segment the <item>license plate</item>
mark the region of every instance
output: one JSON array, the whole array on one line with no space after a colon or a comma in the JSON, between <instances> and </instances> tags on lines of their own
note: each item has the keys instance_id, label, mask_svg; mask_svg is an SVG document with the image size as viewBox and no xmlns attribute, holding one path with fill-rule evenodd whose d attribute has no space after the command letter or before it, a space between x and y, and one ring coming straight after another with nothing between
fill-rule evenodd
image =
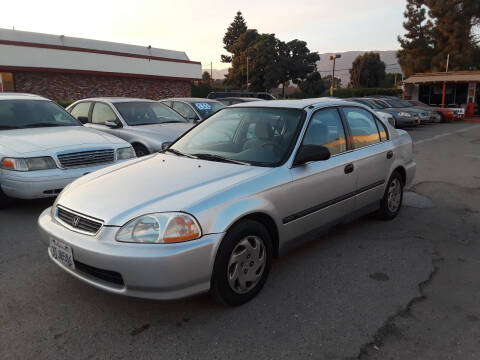
<instances>
[{"instance_id":1,"label":"license plate","mask_svg":"<svg viewBox=\"0 0 480 360\"><path fill-rule=\"evenodd\" d=\"M60 262L62 264L72 269L75 269L72 250L71 247L58 240L51 238L50 241L50 252L53 258Z\"/></svg>"}]
</instances>

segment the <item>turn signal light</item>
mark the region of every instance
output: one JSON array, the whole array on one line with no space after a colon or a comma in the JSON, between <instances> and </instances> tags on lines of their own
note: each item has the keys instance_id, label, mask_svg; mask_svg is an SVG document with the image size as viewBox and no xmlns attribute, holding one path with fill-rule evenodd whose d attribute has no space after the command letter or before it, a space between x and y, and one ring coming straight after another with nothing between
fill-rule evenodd
<instances>
[{"instance_id":1,"label":"turn signal light","mask_svg":"<svg viewBox=\"0 0 480 360\"><path fill-rule=\"evenodd\" d=\"M2 166L0 167L7 169L15 169L15 165L13 161L9 159L4 159L1 164Z\"/></svg>"}]
</instances>

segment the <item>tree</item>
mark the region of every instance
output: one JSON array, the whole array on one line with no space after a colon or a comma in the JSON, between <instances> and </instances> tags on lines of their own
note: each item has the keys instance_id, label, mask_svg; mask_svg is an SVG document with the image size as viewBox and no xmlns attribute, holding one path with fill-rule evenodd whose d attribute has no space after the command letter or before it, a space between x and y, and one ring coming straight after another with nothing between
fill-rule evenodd
<instances>
[{"instance_id":1,"label":"tree","mask_svg":"<svg viewBox=\"0 0 480 360\"><path fill-rule=\"evenodd\" d=\"M208 71L204 71L202 75L202 80L205 82L210 82L212 80L211 75Z\"/></svg>"},{"instance_id":2,"label":"tree","mask_svg":"<svg viewBox=\"0 0 480 360\"><path fill-rule=\"evenodd\" d=\"M329 89L331 87L332 83L332 75L327 75L322 78L325 88ZM335 81L334 88L337 88L342 86L341 81L341 79L337 77L335 77Z\"/></svg>"},{"instance_id":3,"label":"tree","mask_svg":"<svg viewBox=\"0 0 480 360\"><path fill-rule=\"evenodd\" d=\"M385 78L379 85L379 87L384 88L393 88L401 83L402 75L403 74L397 73L387 73Z\"/></svg>"},{"instance_id":4,"label":"tree","mask_svg":"<svg viewBox=\"0 0 480 360\"><path fill-rule=\"evenodd\" d=\"M238 11L232 23L228 27L223 39L224 49L233 54L232 48L233 44L237 41L240 36L247 31L247 25L245 20L243 17L242 12ZM231 55L221 55L221 61L225 63L229 63L233 60Z\"/></svg>"},{"instance_id":5,"label":"tree","mask_svg":"<svg viewBox=\"0 0 480 360\"><path fill-rule=\"evenodd\" d=\"M285 89L286 83L290 81L297 85L304 80L310 74L311 74L317 70L316 62L320 60L320 58L317 52L310 52L305 41L301 41L296 39L286 43L280 41L278 45L279 53L279 65L282 69L282 74L279 80L283 85L283 89ZM283 96L285 95L283 91Z\"/></svg>"},{"instance_id":6,"label":"tree","mask_svg":"<svg viewBox=\"0 0 480 360\"><path fill-rule=\"evenodd\" d=\"M308 97L319 97L324 92L326 88L324 83L319 72L315 71L307 75L305 79L300 81L298 84L300 89L301 89L302 93Z\"/></svg>"},{"instance_id":7,"label":"tree","mask_svg":"<svg viewBox=\"0 0 480 360\"><path fill-rule=\"evenodd\" d=\"M396 54L404 74L408 76L416 72L439 71L445 71L447 58L449 54L449 70L465 70L478 67L478 54L479 48L474 29L480 25L480 1L476 0L407 0L407 8L404 14L406 20L403 25L407 31L404 37L398 37L402 49ZM426 15L428 9L428 19Z\"/></svg>"},{"instance_id":8,"label":"tree","mask_svg":"<svg viewBox=\"0 0 480 360\"><path fill-rule=\"evenodd\" d=\"M397 57L403 73L408 76L418 72L425 72L431 70L431 62L434 51L433 26L432 22L426 19L426 9L422 7L421 0L407 0L407 8L404 14L406 20L403 25L407 32L403 37L397 37L402 49L397 52Z\"/></svg>"},{"instance_id":9,"label":"tree","mask_svg":"<svg viewBox=\"0 0 480 360\"><path fill-rule=\"evenodd\" d=\"M349 86L354 88L367 87L378 87L380 83L384 80L386 74L385 71L385 64L382 60L381 62L379 53L371 52L367 52L357 57L352 64L352 68L350 71L350 82Z\"/></svg>"}]
</instances>

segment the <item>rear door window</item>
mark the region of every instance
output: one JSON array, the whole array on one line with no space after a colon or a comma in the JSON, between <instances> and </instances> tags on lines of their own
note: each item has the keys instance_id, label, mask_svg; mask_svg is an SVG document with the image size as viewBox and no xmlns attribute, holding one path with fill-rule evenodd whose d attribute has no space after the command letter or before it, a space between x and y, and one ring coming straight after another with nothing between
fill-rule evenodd
<instances>
[{"instance_id":1,"label":"rear door window","mask_svg":"<svg viewBox=\"0 0 480 360\"><path fill-rule=\"evenodd\" d=\"M355 149L375 144L380 142L380 135L376 124L376 120L372 114L366 110L360 108L348 107L343 107L343 111L345 115L346 120L351 131L353 144Z\"/></svg>"}]
</instances>

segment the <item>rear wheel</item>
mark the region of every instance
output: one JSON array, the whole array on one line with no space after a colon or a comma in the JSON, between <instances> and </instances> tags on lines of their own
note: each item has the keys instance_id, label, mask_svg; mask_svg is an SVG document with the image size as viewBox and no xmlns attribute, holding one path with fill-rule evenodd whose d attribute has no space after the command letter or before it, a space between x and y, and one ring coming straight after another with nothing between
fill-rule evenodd
<instances>
[{"instance_id":1,"label":"rear wheel","mask_svg":"<svg viewBox=\"0 0 480 360\"><path fill-rule=\"evenodd\" d=\"M381 201L380 209L377 214L380 219L386 220L390 220L396 217L399 212L400 211L403 199L403 179L399 172L394 171L391 176L387 184L384 195Z\"/></svg>"},{"instance_id":2,"label":"rear wheel","mask_svg":"<svg viewBox=\"0 0 480 360\"><path fill-rule=\"evenodd\" d=\"M251 220L247 220L234 225L226 234L219 248L215 261L211 282L211 291L216 300L224 304L232 306L237 306L247 302L257 295L262 288L268 276L271 266L273 249L271 239L269 234L265 227L259 222Z\"/></svg>"},{"instance_id":3,"label":"rear wheel","mask_svg":"<svg viewBox=\"0 0 480 360\"><path fill-rule=\"evenodd\" d=\"M13 199L10 198L5 195L1 189L1 186L0 188L0 209L4 209L8 207L13 203Z\"/></svg>"},{"instance_id":4,"label":"rear wheel","mask_svg":"<svg viewBox=\"0 0 480 360\"><path fill-rule=\"evenodd\" d=\"M144 146L140 144L134 144L133 147L137 157L141 157L149 154L149 153L148 149Z\"/></svg>"}]
</instances>

